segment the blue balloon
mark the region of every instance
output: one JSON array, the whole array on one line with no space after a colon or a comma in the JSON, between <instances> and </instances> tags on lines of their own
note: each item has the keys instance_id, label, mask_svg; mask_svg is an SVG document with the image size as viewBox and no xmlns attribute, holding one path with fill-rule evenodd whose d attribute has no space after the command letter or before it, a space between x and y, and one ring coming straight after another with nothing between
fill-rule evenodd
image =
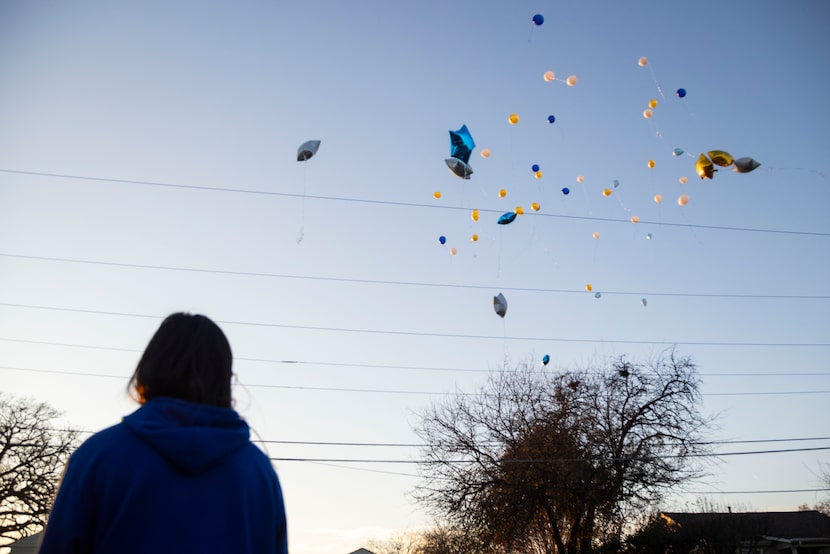
<instances>
[{"instance_id":1,"label":"blue balloon","mask_svg":"<svg viewBox=\"0 0 830 554\"><path fill-rule=\"evenodd\" d=\"M442 235L442 236L439 237L439 241L442 245L446 243L446 237Z\"/></svg>"},{"instance_id":2,"label":"blue balloon","mask_svg":"<svg viewBox=\"0 0 830 554\"><path fill-rule=\"evenodd\" d=\"M686 91L684 88L680 88L676 91L676 95L680 98L684 98L686 95Z\"/></svg>"},{"instance_id":3,"label":"blue balloon","mask_svg":"<svg viewBox=\"0 0 830 554\"><path fill-rule=\"evenodd\" d=\"M546 354L542 357L542 361L543 365L548 365L548 364L550 361L550 356Z\"/></svg>"},{"instance_id":4,"label":"blue balloon","mask_svg":"<svg viewBox=\"0 0 830 554\"><path fill-rule=\"evenodd\" d=\"M549 115L548 118L548 122L552 124L553 123L554 123L556 119L554 115Z\"/></svg>"},{"instance_id":5,"label":"blue balloon","mask_svg":"<svg viewBox=\"0 0 830 554\"><path fill-rule=\"evenodd\" d=\"M674 148L672 154L676 157L680 156L684 154L684 150L680 148Z\"/></svg>"},{"instance_id":6,"label":"blue balloon","mask_svg":"<svg viewBox=\"0 0 830 554\"><path fill-rule=\"evenodd\" d=\"M544 23L544 18L541 14L537 14L533 16L532 20L535 25L540 26Z\"/></svg>"},{"instance_id":7,"label":"blue balloon","mask_svg":"<svg viewBox=\"0 0 830 554\"><path fill-rule=\"evenodd\" d=\"M568 195L570 192L569 188L567 187L565 187L561 189L561 191L564 195Z\"/></svg>"},{"instance_id":8,"label":"blue balloon","mask_svg":"<svg viewBox=\"0 0 830 554\"><path fill-rule=\"evenodd\" d=\"M475 143L466 125L462 125L460 129L456 131L449 131L451 147L451 157L462 161L468 164L471 153L475 147Z\"/></svg>"},{"instance_id":9,"label":"blue balloon","mask_svg":"<svg viewBox=\"0 0 830 554\"><path fill-rule=\"evenodd\" d=\"M517 216L517 212L508 212L500 216L498 220L498 224L502 225L506 225L511 223L515 220Z\"/></svg>"},{"instance_id":10,"label":"blue balloon","mask_svg":"<svg viewBox=\"0 0 830 554\"><path fill-rule=\"evenodd\" d=\"M614 178L613 183L614 188L618 188L620 184L619 181L620 180L615 179Z\"/></svg>"},{"instance_id":11,"label":"blue balloon","mask_svg":"<svg viewBox=\"0 0 830 554\"><path fill-rule=\"evenodd\" d=\"M540 166L537 164L533 164L531 168L533 172L537 172L540 170Z\"/></svg>"}]
</instances>

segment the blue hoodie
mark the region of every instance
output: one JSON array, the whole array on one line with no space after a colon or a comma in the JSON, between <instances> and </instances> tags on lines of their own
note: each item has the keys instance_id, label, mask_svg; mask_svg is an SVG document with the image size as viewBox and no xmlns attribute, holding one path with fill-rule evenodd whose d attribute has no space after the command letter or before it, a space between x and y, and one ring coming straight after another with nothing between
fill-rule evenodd
<instances>
[{"instance_id":1,"label":"blue hoodie","mask_svg":"<svg viewBox=\"0 0 830 554\"><path fill-rule=\"evenodd\" d=\"M196 404L169 398L157 398L149 401L117 425L96 434L83 443L71 457L50 515L39 554L66 553L182 553L287 554L286 522L282 493L276 473L264 453L249 441L249 427L234 410Z\"/></svg>"}]
</instances>

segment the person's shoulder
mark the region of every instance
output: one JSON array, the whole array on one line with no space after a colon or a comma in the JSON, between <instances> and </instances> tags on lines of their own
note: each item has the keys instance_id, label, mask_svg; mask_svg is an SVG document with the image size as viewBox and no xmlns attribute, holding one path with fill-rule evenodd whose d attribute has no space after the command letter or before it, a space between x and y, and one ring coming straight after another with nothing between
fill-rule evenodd
<instances>
[{"instance_id":1,"label":"person's shoulder","mask_svg":"<svg viewBox=\"0 0 830 554\"><path fill-rule=\"evenodd\" d=\"M130 440L130 433L126 426L121 422L94 433L88 438L78 447L73 455L75 459L91 456L102 450L108 450L125 441Z\"/></svg>"}]
</instances>

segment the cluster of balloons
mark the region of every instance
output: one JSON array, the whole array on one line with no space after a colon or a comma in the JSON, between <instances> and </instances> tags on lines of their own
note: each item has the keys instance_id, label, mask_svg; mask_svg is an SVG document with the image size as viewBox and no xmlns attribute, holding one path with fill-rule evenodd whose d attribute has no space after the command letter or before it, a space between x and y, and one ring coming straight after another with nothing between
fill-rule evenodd
<instances>
[{"instance_id":1,"label":"cluster of balloons","mask_svg":"<svg viewBox=\"0 0 830 554\"><path fill-rule=\"evenodd\" d=\"M705 154L701 152L696 163L696 172L701 179L712 179L716 170L714 166L725 167L733 166L733 171L740 173L748 173L760 167L760 163L750 157L744 157L736 159L727 152L720 150L710 150Z\"/></svg>"}]
</instances>

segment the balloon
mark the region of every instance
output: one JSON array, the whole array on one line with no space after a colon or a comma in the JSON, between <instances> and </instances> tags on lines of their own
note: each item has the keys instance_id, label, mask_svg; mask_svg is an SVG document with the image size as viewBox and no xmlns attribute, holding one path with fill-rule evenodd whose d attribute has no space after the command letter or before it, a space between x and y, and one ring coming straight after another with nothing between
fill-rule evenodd
<instances>
[{"instance_id":1,"label":"balloon","mask_svg":"<svg viewBox=\"0 0 830 554\"><path fill-rule=\"evenodd\" d=\"M653 160L649 160L647 164L650 169L654 168L655 164L655 160L651 159Z\"/></svg>"},{"instance_id":2,"label":"balloon","mask_svg":"<svg viewBox=\"0 0 830 554\"><path fill-rule=\"evenodd\" d=\"M728 153L723 151L717 150L713 150L708 152L708 156L714 164L723 167L727 167L733 164L734 160L732 156Z\"/></svg>"},{"instance_id":3,"label":"balloon","mask_svg":"<svg viewBox=\"0 0 830 554\"><path fill-rule=\"evenodd\" d=\"M638 223L639 223L640 220L638 216L632 216L630 219L631 222L635 224Z\"/></svg>"},{"instance_id":4,"label":"balloon","mask_svg":"<svg viewBox=\"0 0 830 554\"><path fill-rule=\"evenodd\" d=\"M641 301L642 306L645 307L647 306L647 300L646 298L642 298Z\"/></svg>"},{"instance_id":5,"label":"balloon","mask_svg":"<svg viewBox=\"0 0 830 554\"><path fill-rule=\"evenodd\" d=\"M570 192L569 188L567 187L565 187L561 189L561 191L564 195L568 195Z\"/></svg>"},{"instance_id":6,"label":"balloon","mask_svg":"<svg viewBox=\"0 0 830 554\"><path fill-rule=\"evenodd\" d=\"M479 238L480 237L476 234L472 234L471 239L472 242L477 242Z\"/></svg>"},{"instance_id":7,"label":"balloon","mask_svg":"<svg viewBox=\"0 0 830 554\"><path fill-rule=\"evenodd\" d=\"M603 196L607 197L611 196L612 192L613 192L612 189L607 188L602 191Z\"/></svg>"},{"instance_id":8,"label":"balloon","mask_svg":"<svg viewBox=\"0 0 830 554\"><path fill-rule=\"evenodd\" d=\"M734 164L733 171L741 173L747 173L752 171L762 165L751 157L742 157L734 160Z\"/></svg>"},{"instance_id":9,"label":"balloon","mask_svg":"<svg viewBox=\"0 0 830 554\"><path fill-rule=\"evenodd\" d=\"M678 196L678 205L683 206L687 205L689 201L689 196L685 194Z\"/></svg>"},{"instance_id":10,"label":"balloon","mask_svg":"<svg viewBox=\"0 0 830 554\"><path fill-rule=\"evenodd\" d=\"M504 198L507 194L507 193L506 189L500 189L498 193L499 198Z\"/></svg>"},{"instance_id":11,"label":"balloon","mask_svg":"<svg viewBox=\"0 0 830 554\"><path fill-rule=\"evenodd\" d=\"M540 14L535 14L532 19L533 23L537 26L541 26L542 25L544 21L544 17Z\"/></svg>"},{"instance_id":12,"label":"balloon","mask_svg":"<svg viewBox=\"0 0 830 554\"><path fill-rule=\"evenodd\" d=\"M442 236L439 237L439 240L440 244L444 245L446 242L446 237L442 235Z\"/></svg>"},{"instance_id":13,"label":"balloon","mask_svg":"<svg viewBox=\"0 0 830 554\"><path fill-rule=\"evenodd\" d=\"M639 57L638 64L639 66L643 67L647 65L648 61L647 57L641 57L640 59Z\"/></svg>"},{"instance_id":14,"label":"balloon","mask_svg":"<svg viewBox=\"0 0 830 554\"><path fill-rule=\"evenodd\" d=\"M540 166L537 164L533 164L531 168L533 172L537 172L540 170Z\"/></svg>"},{"instance_id":15,"label":"balloon","mask_svg":"<svg viewBox=\"0 0 830 554\"><path fill-rule=\"evenodd\" d=\"M672 152L672 155L676 157L678 157L684 154L684 150L680 148L674 148Z\"/></svg>"},{"instance_id":16,"label":"balloon","mask_svg":"<svg viewBox=\"0 0 830 554\"><path fill-rule=\"evenodd\" d=\"M686 91L684 88L679 88L678 90L677 88L676 94L679 98L683 98L685 97L687 92Z\"/></svg>"},{"instance_id":17,"label":"balloon","mask_svg":"<svg viewBox=\"0 0 830 554\"><path fill-rule=\"evenodd\" d=\"M508 212L499 217L497 223L501 225L506 225L511 223L515 220L517 216L517 212Z\"/></svg>"},{"instance_id":18,"label":"balloon","mask_svg":"<svg viewBox=\"0 0 830 554\"><path fill-rule=\"evenodd\" d=\"M600 233L598 232L594 232L592 236L593 236L594 239L599 239L600 237Z\"/></svg>"},{"instance_id":19,"label":"balloon","mask_svg":"<svg viewBox=\"0 0 830 554\"><path fill-rule=\"evenodd\" d=\"M649 119L652 117L653 113L651 109L645 109L643 112L643 117L647 119Z\"/></svg>"},{"instance_id":20,"label":"balloon","mask_svg":"<svg viewBox=\"0 0 830 554\"><path fill-rule=\"evenodd\" d=\"M451 171L460 178L469 179L473 171L468 164L471 153L475 147L475 143L465 124L458 131L449 131L450 139L450 158L445 159L445 162Z\"/></svg>"},{"instance_id":21,"label":"balloon","mask_svg":"<svg viewBox=\"0 0 830 554\"><path fill-rule=\"evenodd\" d=\"M591 284L589 283L585 285L585 290L590 292L591 290L592 292L593 288Z\"/></svg>"},{"instance_id":22,"label":"balloon","mask_svg":"<svg viewBox=\"0 0 830 554\"><path fill-rule=\"evenodd\" d=\"M600 292L596 292L594 295L594 297L598 299L601 298L602 294Z\"/></svg>"},{"instance_id":23,"label":"balloon","mask_svg":"<svg viewBox=\"0 0 830 554\"><path fill-rule=\"evenodd\" d=\"M613 184L614 188L618 188L620 184L619 180L615 179L614 181L613 179Z\"/></svg>"},{"instance_id":24,"label":"balloon","mask_svg":"<svg viewBox=\"0 0 830 554\"><path fill-rule=\"evenodd\" d=\"M571 87L576 85L578 81L578 79L576 75L572 75L566 78L566 84Z\"/></svg>"},{"instance_id":25,"label":"balloon","mask_svg":"<svg viewBox=\"0 0 830 554\"><path fill-rule=\"evenodd\" d=\"M685 184L688 182L688 178L684 176L683 176L678 179L678 180L680 183L681 184Z\"/></svg>"},{"instance_id":26,"label":"balloon","mask_svg":"<svg viewBox=\"0 0 830 554\"><path fill-rule=\"evenodd\" d=\"M556 119L554 115L549 115L547 119L550 124L552 124L554 123Z\"/></svg>"},{"instance_id":27,"label":"balloon","mask_svg":"<svg viewBox=\"0 0 830 554\"><path fill-rule=\"evenodd\" d=\"M580 183L584 182L584 176L580 175L581 176L577 176L576 180L579 184Z\"/></svg>"},{"instance_id":28,"label":"balloon","mask_svg":"<svg viewBox=\"0 0 830 554\"><path fill-rule=\"evenodd\" d=\"M517 215L524 215L524 210L522 206L517 206L514 211Z\"/></svg>"},{"instance_id":29,"label":"balloon","mask_svg":"<svg viewBox=\"0 0 830 554\"><path fill-rule=\"evenodd\" d=\"M534 175L536 179L541 179L543 175L544 174L540 171L537 171Z\"/></svg>"},{"instance_id":30,"label":"balloon","mask_svg":"<svg viewBox=\"0 0 830 554\"><path fill-rule=\"evenodd\" d=\"M507 309L507 302L505 298L502 293L497 294L499 295L493 297L493 303L495 313L504 319Z\"/></svg>"},{"instance_id":31,"label":"balloon","mask_svg":"<svg viewBox=\"0 0 830 554\"><path fill-rule=\"evenodd\" d=\"M696 171L700 178L703 179L707 178L711 179L713 178L714 168L712 163L705 155L701 153L696 163Z\"/></svg>"},{"instance_id":32,"label":"balloon","mask_svg":"<svg viewBox=\"0 0 830 554\"><path fill-rule=\"evenodd\" d=\"M433 193L433 197L436 199L440 199L442 195L443 194L439 191L437 191Z\"/></svg>"},{"instance_id":33,"label":"balloon","mask_svg":"<svg viewBox=\"0 0 830 554\"><path fill-rule=\"evenodd\" d=\"M540 209L540 205L538 202L535 202L531 203L531 209L534 211L539 211Z\"/></svg>"},{"instance_id":34,"label":"balloon","mask_svg":"<svg viewBox=\"0 0 830 554\"><path fill-rule=\"evenodd\" d=\"M542 357L542 362L545 366L549 364L550 360L550 356L546 354Z\"/></svg>"},{"instance_id":35,"label":"balloon","mask_svg":"<svg viewBox=\"0 0 830 554\"><path fill-rule=\"evenodd\" d=\"M474 209L471 213L471 217L473 221L478 221L479 219L479 211L478 209Z\"/></svg>"},{"instance_id":36,"label":"balloon","mask_svg":"<svg viewBox=\"0 0 830 554\"><path fill-rule=\"evenodd\" d=\"M453 257L454 256L457 254L457 249L454 247L450 249L450 253Z\"/></svg>"},{"instance_id":37,"label":"balloon","mask_svg":"<svg viewBox=\"0 0 830 554\"><path fill-rule=\"evenodd\" d=\"M649 233L646 235L646 239L648 240L651 240L653 238L651 233Z\"/></svg>"},{"instance_id":38,"label":"balloon","mask_svg":"<svg viewBox=\"0 0 830 554\"><path fill-rule=\"evenodd\" d=\"M651 99L648 104L649 108L656 108L658 105L658 101L655 99Z\"/></svg>"},{"instance_id":39,"label":"balloon","mask_svg":"<svg viewBox=\"0 0 830 554\"><path fill-rule=\"evenodd\" d=\"M555 74L554 72L549 70L544 73L543 77L546 82L550 82L554 80L555 78Z\"/></svg>"},{"instance_id":40,"label":"balloon","mask_svg":"<svg viewBox=\"0 0 830 554\"><path fill-rule=\"evenodd\" d=\"M489 149L483 149L480 155L484 158L489 158L491 155L491 150Z\"/></svg>"},{"instance_id":41,"label":"balloon","mask_svg":"<svg viewBox=\"0 0 830 554\"><path fill-rule=\"evenodd\" d=\"M513 113L509 116L508 120L511 125L514 125L518 123L520 118L519 118L518 114Z\"/></svg>"},{"instance_id":42,"label":"balloon","mask_svg":"<svg viewBox=\"0 0 830 554\"><path fill-rule=\"evenodd\" d=\"M658 203L662 203L662 199L663 199L661 194L655 194L653 198L654 202L660 204Z\"/></svg>"},{"instance_id":43,"label":"balloon","mask_svg":"<svg viewBox=\"0 0 830 554\"><path fill-rule=\"evenodd\" d=\"M309 159L316 154L320 145L321 141L319 140L310 140L305 142L298 148L297 155L297 161L305 161Z\"/></svg>"}]
</instances>

